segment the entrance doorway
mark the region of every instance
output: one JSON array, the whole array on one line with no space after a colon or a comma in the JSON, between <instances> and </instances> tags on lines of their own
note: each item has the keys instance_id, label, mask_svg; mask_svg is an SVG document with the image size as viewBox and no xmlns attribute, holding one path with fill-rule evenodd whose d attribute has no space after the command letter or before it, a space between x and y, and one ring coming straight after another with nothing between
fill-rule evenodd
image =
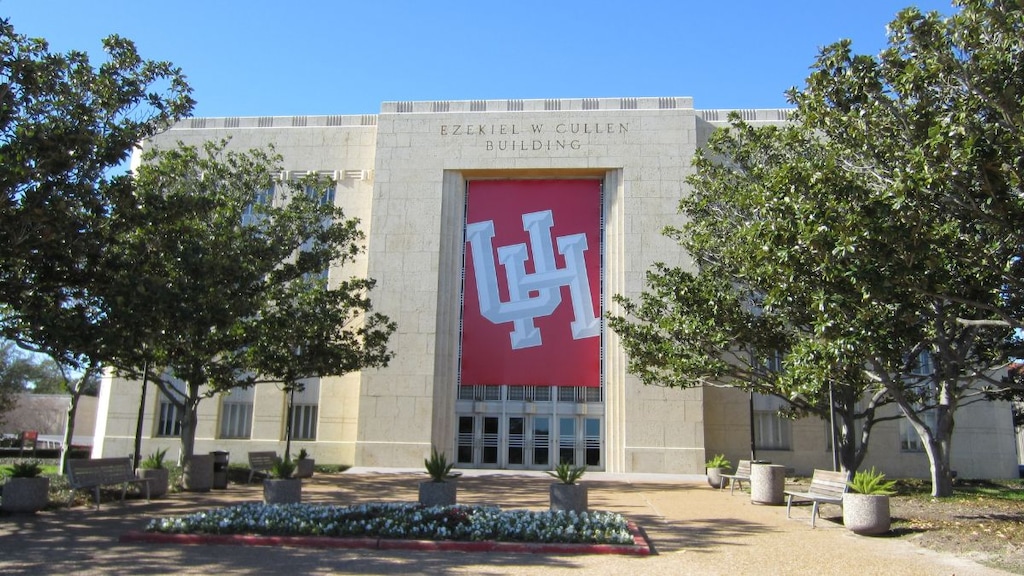
<instances>
[{"instance_id":1,"label":"entrance doorway","mask_svg":"<svg viewBox=\"0 0 1024 576\"><path fill-rule=\"evenodd\" d=\"M594 470L604 470L604 409L600 388L497 386L462 386L456 408L456 465L465 468L481 468L551 470L561 462Z\"/></svg>"}]
</instances>

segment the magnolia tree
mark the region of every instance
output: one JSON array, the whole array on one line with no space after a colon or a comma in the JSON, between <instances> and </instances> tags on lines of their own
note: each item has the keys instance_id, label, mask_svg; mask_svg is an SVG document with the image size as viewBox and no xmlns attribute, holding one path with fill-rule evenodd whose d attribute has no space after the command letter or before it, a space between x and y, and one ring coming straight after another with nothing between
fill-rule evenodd
<instances>
[{"instance_id":1,"label":"magnolia tree","mask_svg":"<svg viewBox=\"0 0 1024 576\"><path fill-rule=\"evenodd\" d=\"M111 215L115 205L131 200L131 183L126 175L111 175L128 157L135 143L160 131L189 112L194 104L182 72L169 63L142 60L131 41L113 35L103 41L107 58L95 68L85 53L74 51L62 55L50 52L46 41L18 35L8 21L0 19L0 97L3 113L0 118L0 245L4 261L0 269L0 332L23 348L51 357L65 377L65 386L71 395L61 467L67 460L78 397L84 387L125 342L123 332L109 329L106 314L111 295L101 287L109 273L106 255L115 248Z\"/></svg>"},{"instance_id":2,"label":"magnolia tree","mask_svg":"<svg viewBox=\"0 0 1024 576\"><path fill-rule=\"evenodd\" d=\"M853 54L847 41L823 48L804 89L790 93L797 110L789 126L753 128L734 118L730 128L713 136L707 150L696 158L692 195L681 202L690 224L672 232L696 259L701 272L655 271L641 302L625 308L661 349L640 358L677 377L665 382L696 383L708 375L732 377L742 386L764 390L788 399L823 398L827 383L841 384L852 410L858 398L894 402L920 435L930 462L934 496L952 494L950 452L956 411L969 403L1020 394L1019 383L1002 377L1009 360L1020 355L1017 328L1021 328L1021 216L1022 118L1024 18L1017 3L965 1L951 18L905 9L890 25L890 46L876 57ZM783 355L779 377L754 377L756 370L737 371L747 347L762 350L767 346ZM690 283L709 274L722 280L712 293L684 305ZM739 311L748 295L757 295L749 317L720 315L723 305ZM661 308L679 314L642 313L651 296ZM698 362L692 362L694 334L705 343ZM775 329L789 334L789 338L767 338Z\"/></svg>"},{"instance_id":3,"label":"magnolia tree","mask_svg":"<svg viewBox=\"0 0 1024 576\"><path fill-rule=\"evenodd\" d=\"M111 283L134 285L134 294L123 298L111 315L117 324L148 326L134 332L139 339L131 354L119 356L115 366L127 375L152 381L179 410L183 458L193 455L197 409L201 399L235 388L250 386L270 376L293 388L304 377L337 375L364 368L386 365L392 356L386 346L395 326L388 318L372 311L369 293L374 281L360 277L329 284L320 278L332 267L340 271L360 253L363 236L355 219L349 219L333 204L332 181L309 177L301 181L275 181L272 175L280 172L280 158L268 150L232 151L226 141L147 152L136 176L137 203L125 209L124 221L134 221L121 236L121 276L110 278Z\"/></svg>"}]
</instances>

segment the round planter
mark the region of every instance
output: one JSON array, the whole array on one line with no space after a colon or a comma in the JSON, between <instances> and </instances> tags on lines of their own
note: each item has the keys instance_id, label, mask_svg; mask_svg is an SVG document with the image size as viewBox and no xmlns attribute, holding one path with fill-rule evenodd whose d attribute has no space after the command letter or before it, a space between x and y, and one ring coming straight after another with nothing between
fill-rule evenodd
<instances>
[{"instance_id":1,"label":"round planter","mask_svg":"<svg viewBox=\"0 0 1024 576\"><path fill-rule=\"evenodd\" d=\"M419 484L419 503L425 506L448 506L456 504L457 500L457 484L453 481L438 482L430 481L426 481Z\"/></svg>"},{"instance_id":2,"label":"round planter","mask_svg":"<svg viewBox=\"0 0 1024 576\"><path fill-rule=\"evenodd\" d=\"M289 478L285 479L268 479L264 480L264 502L267 504L284 504L297 503L301 502L301 479L297 478Z\"/></svg>"},{"instance_id":3,"label":"round planter","mask_svg":"<svg viewBox=\"0 0 1024 576\"><path fill-rule=\"evenodd\" d=\"M571 511L579 513L588 511L588 490L586 486L581 484L569 484L555 483L550 485L550 510L555 511Z\"/></svg>"},{"instance_id":4,"label":"round planter","mask_svg":"<svg viewBox=\"0 0 1024 576\"><path fill-rule=\"evenodd\" d=\"M843 497L843 522L847 529L857 534L864 535L874 535L883 534L889 531L891 524L889 495L878 495L851 493L846 493Z\"/></svg>"},{"instance_id":5,"label":"round planter","mask_svg":"<svg viewBox=\"0 0 1024 576\"><path fill-rule=\"evenodd\" d=\"M169 486L169 470L164 468L157 469L139 469L135 472L139 478L150 479L149 485L150 495L151 498L158 498L163 496L168 492Z\"/></svg>"},{"instance_id":6,"label":"round planter","mask_svg":"<svg viewBox=\"0 0 1024 576\"><path fill-rule=\"evenodd\" d=\"M199 492L205 492L212 489L214 477L214 455L193 455L185 462L182 481L184 489L188 491Z\"/></svg>"},{"instance_id":7,"label":"round planter","mask_svg":"<svg viewBox=\"0 0 1024 576\"><path fill-rule=\"evenodd\" d=\"M2 498L0 498L0 510L12 513L34 513L45 508L48 504L49 478L43 477L36 477L32 478L11 478L3 485Z\"/></svg>"},{"instance_id":8,"label":"round planter","mask_svg":"<svg viewBox=\"0 0 1024 576\"><path fill-rule=\"evenodd\" d=\"M310 458L296 460L296 469L293 475L298 478L311 478L314 473L315 460Z\"/></svg>"},{"instance_id":9,"label":"round planter","mask_svg":"<svg viewBox=\"0 0 1024 576\"><path fill-rule=\"evenodd\" d=\"M785 478L785 466L770 464L751 464L750 488L751 502L755 504L774 505L780 505L784 503Z\"/></svg>"},{"instance_id":10,"label":"round planter","mask_svg":"<svg viewBox=\"0 0 1024 576\"><path fill-rule=\"evenodd\" d=\"M722 476L725 470L724 468L707 468L707 479L710 486L716 489L721 489L728 485L729 479Z\"/></svg>"}]
</instances>

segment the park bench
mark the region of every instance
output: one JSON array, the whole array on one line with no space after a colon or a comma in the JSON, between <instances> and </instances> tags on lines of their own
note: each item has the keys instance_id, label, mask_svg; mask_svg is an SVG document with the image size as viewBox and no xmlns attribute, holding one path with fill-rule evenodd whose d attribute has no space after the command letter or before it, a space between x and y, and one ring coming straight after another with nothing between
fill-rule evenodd
<instances>
[{"instance_id":1,"label":"park bench","mask_svg":"<svg viewBox=\"0 0 1024 576\"><path fill-rule=\"evenodd\" d=\"M123 503L129 485L134 484L144 487L147 501L150 500L150 478L140 478L136 475L129 457L113 457L111 458L83 459L69 459L67 475L71 491L68 505L71 506L74 500L75 491L81 489L88 489L93 491L97 510L100 506L100 487L121 485L121 502Z\"/></svg>"},{"instance_id":2,"label":"park bench","mask_svg":"<svg viewBox=\"0 0 1024 576\"><path fill-rule=\"evenodd\" d=\"M248 482L252 483L254 475L259 474L269 477L272 469L278 461L278 457L275 451L252 451L248 453L248 459L250 471Z\"/></svg>"},{"instance_id":3,"label":"park bench","mask_svg":"<svg viewBox=\"0 0 1024 576\"><path fill-rule=\"evenodd\" d=\"M747 480L748 484L750 480L751 464L751 460L740 460L734 473L732 474L722 474L723 478L731 479L730 486L731 484L730 492L732 495L738 483L742 491L742 482ZM719 489L724 489L724 484Z\"/></svg>"},{"instance_id":4,"label":"park bench","mask_svg":"<svg viewBox=\"0 0 1024 576\"><path fill-rule=\"evenodd\" d=\"M848 472L838 471L831 471L814 469L810 485L806 492L792 491L788 490L784 492L787 496L787 518L790 517L790 509L794 498L813 501L810 526L814 527L820 503L826 503L835 504L842 507L843 495L847 490L847 484L849 477Z\"/></svg>"}]
</instances>

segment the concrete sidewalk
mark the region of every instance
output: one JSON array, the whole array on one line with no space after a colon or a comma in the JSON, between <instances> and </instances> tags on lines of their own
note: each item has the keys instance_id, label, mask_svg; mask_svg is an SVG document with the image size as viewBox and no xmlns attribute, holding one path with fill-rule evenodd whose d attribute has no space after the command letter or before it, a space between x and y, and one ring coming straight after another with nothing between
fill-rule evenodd
<instances>
[{"instance_id":1,"label":"concrete sidewalk","mask_svg":"<svg viewBox=\"0 0 1024 576\"><path fill-rule=\"evenodd\" d=\"M751 574L989 575L1008 574L948 555L932 552L898 539L861 537L849 533L838 522L839 508L826 506L816 528L809 527L809 507L794 508L793 519L786 519L785 506L752 505L748 495L712 490L700 476L628 475L588 473L583 480L590 488L590 508L617 512L638 523L651 541L655 554L647 557L317 549L252 546L183 545L119 543L118 538L126 532L142 530L152 517L179 515L210 508L263 499L260 484L236 485L206 493L177 493L151 502L105 503L99 511L83 506L26 516L0 516L0 574L68 573L73 574L264 574L268 571L308 574L554 574L584 571L588 574L720 574L724 575ZM341 474L316 476L303 485L303 501L344 505L373 501L416 501L418 482L426 478L418 471L357 469ZM459 503L499 505L506 508L547 509L549 477L543 474L467 470L459 481Z\"/></svg>"}]
</instances>

